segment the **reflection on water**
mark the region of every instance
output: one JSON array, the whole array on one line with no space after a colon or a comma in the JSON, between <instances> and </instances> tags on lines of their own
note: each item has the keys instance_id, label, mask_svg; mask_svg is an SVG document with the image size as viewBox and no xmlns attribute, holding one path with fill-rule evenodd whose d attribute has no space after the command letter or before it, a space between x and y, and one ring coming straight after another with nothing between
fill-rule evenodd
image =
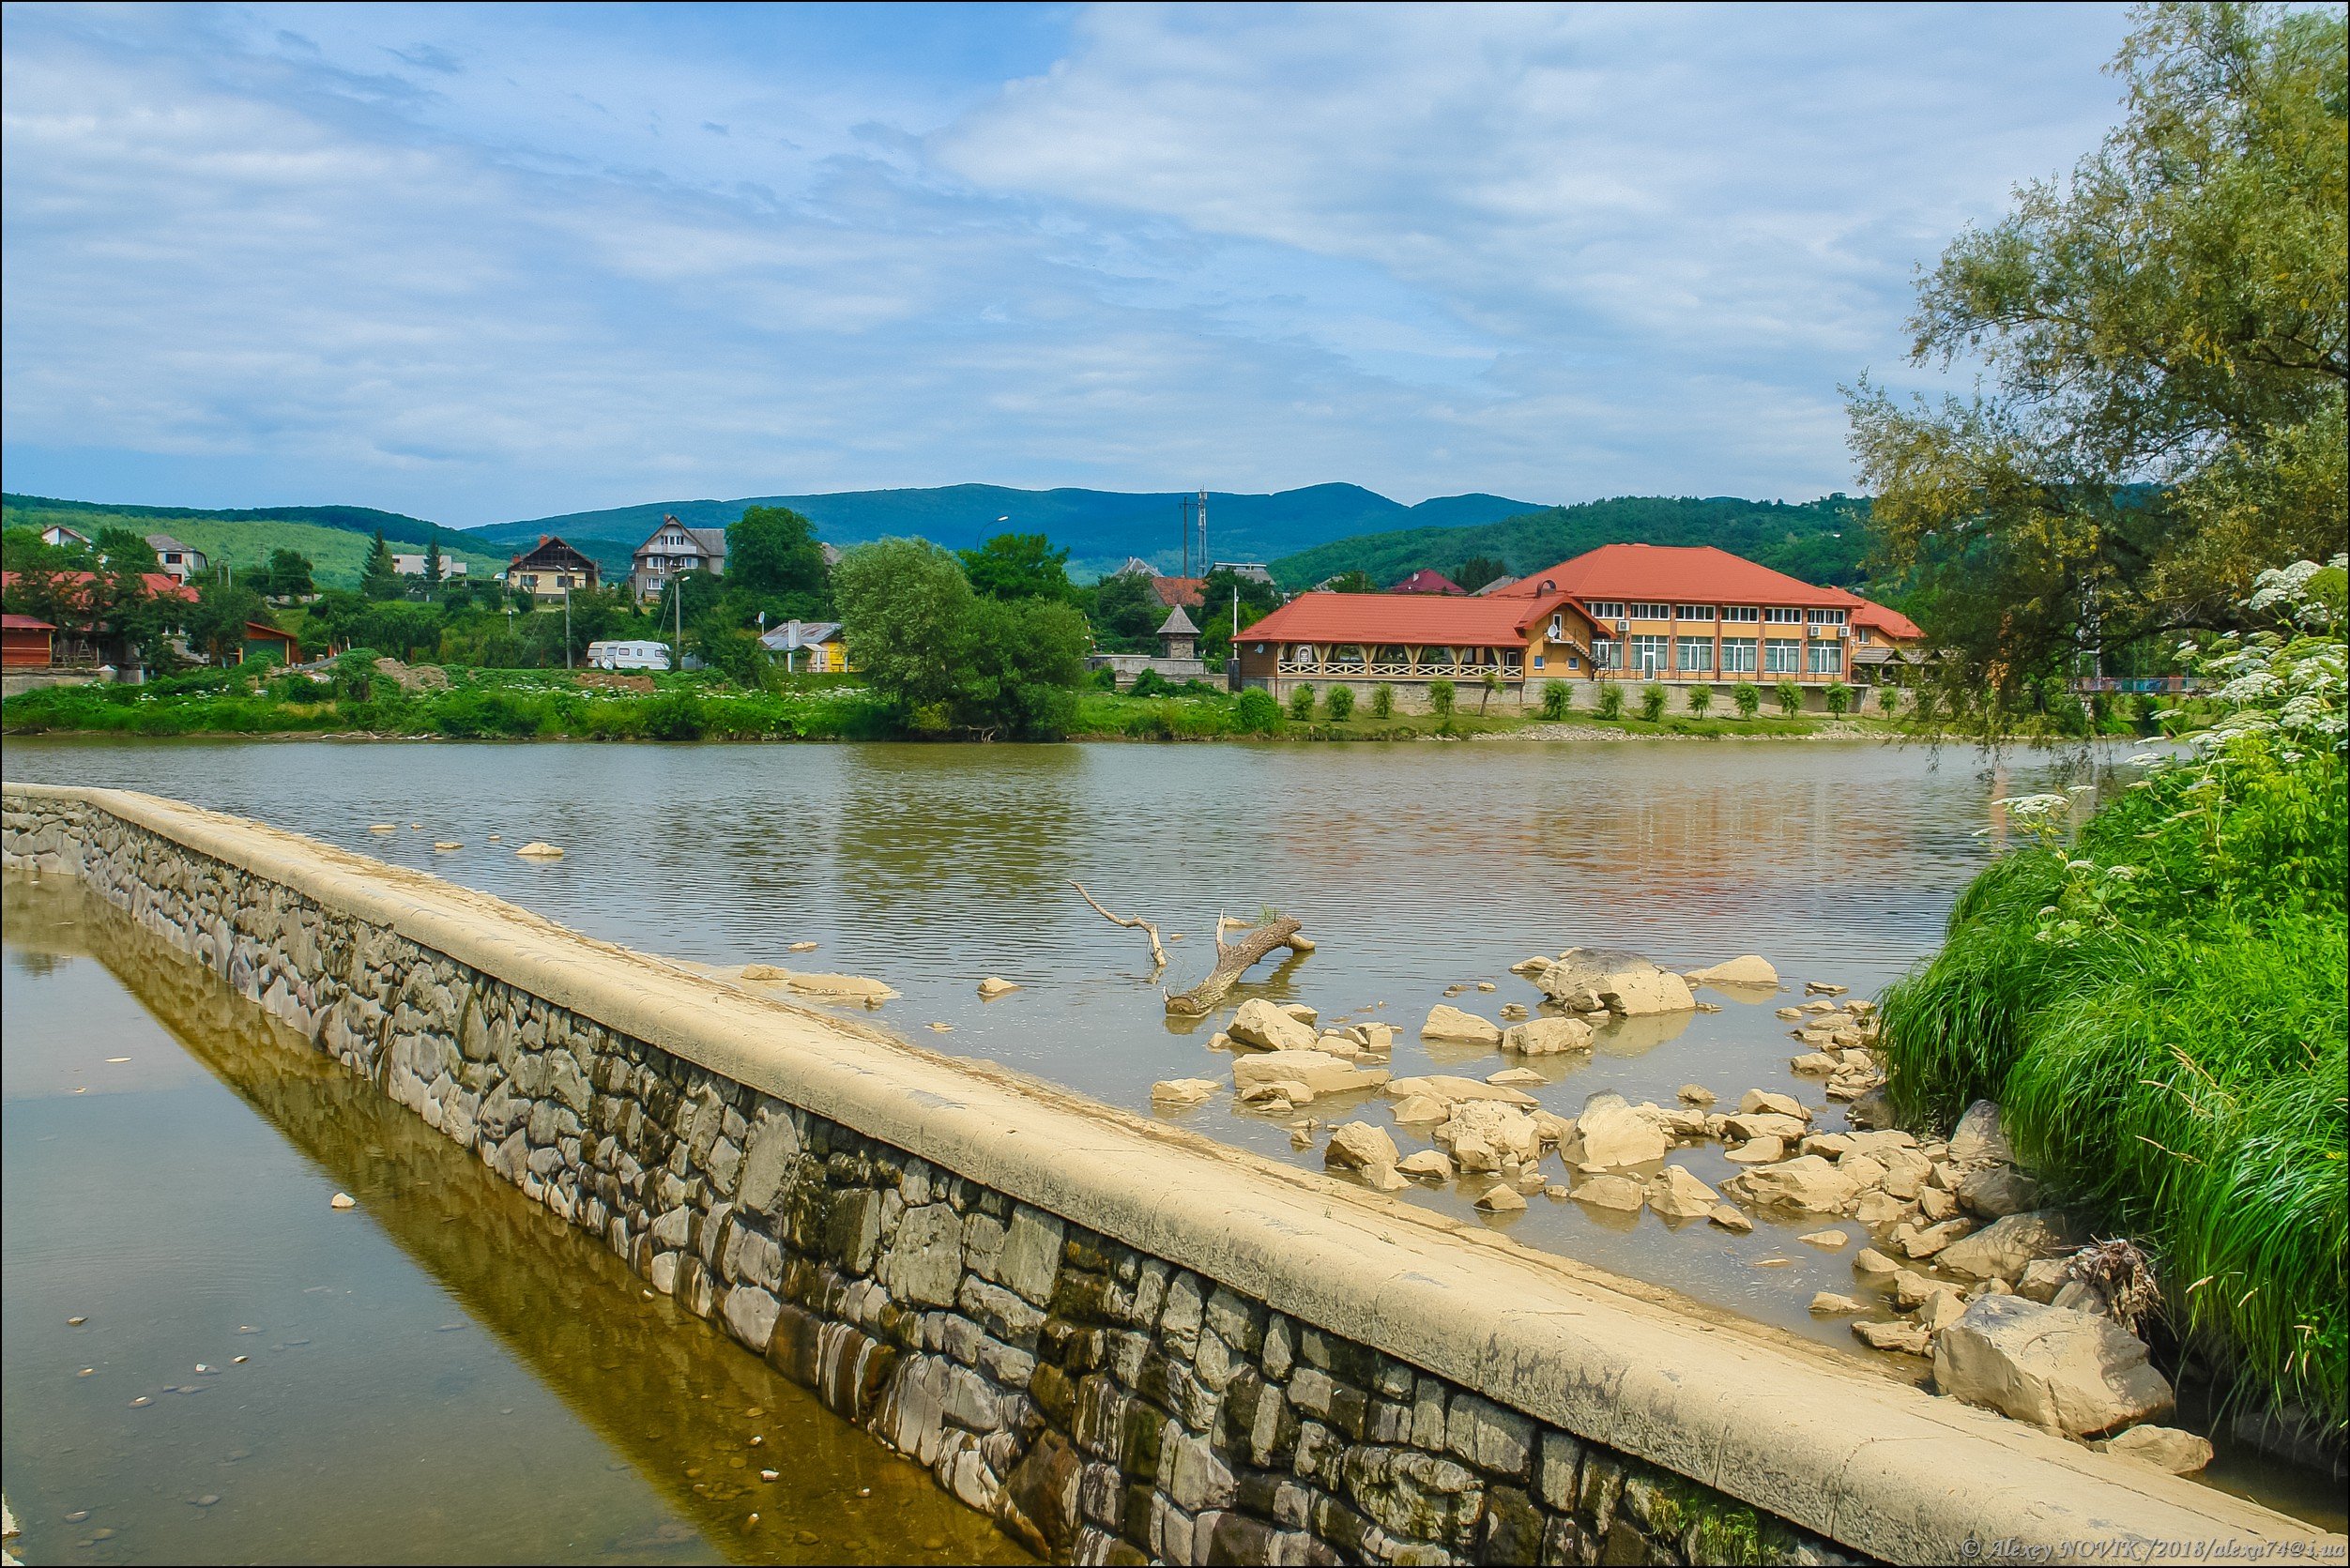
<instances>
[{"instance_id":1,"label":"reflection on water","mask_svg":"<svg viewBox=\"0 0 2350 1568\"><path fill-rule=\"evenodd\" d=\"M610 1253L547 1214L418 1121L73 887L5 883L5 1355L6 1483L32 1561L386 1560L793 1561L1021 1560L1009 1541L793 1385L643 1286ZM328 1207L337 1189L359 1200L352 1214Z\"/></svg>"},{"instance_id":2,"label":"reflection on water","mask_svg":"<svg viewBox=\"0 0 2350 1568\"><path fill-rule=\"evenodd\" d=\"M1631 947L1685 968L1759 951L1793 983L1822 978L1868 995L1936 947L1954 895L1997 844L1991 799L2090 777L2084 754L2018 754L1994 769L1977 754L1850 743L1324 746L650 746L15 741L8 749L10 777L127 785L260 818L492 891L597 936L688 959L846 970L882 977L904 993L878 1019L931 1046L993 1058L1148 1114L1153 1080L1229 1074L1208 1044L1221 1020L1167 1020L1141 936L1103 922L1068 883L1181 936L1165 984L1187 987L1209 967L1214 916L1274 906L1300 917L1318 951L1259 971L1235 996L1307 1000L1330 1019L1384 1019L1402 1028L1393 1071L1488 1073L1503 1058L1418 1043L1417 1023L1453 983L1495 982L1453 999L1488 1015L1537 996L1506 967L1576 943ZM1851 1288L1849 1261L1766 1221L1749 1236L1597 1213L1538 1195L1509 1233L1843 1346L1850 1332L1805 1310L1815 1290ZM1628 1021L1603 1030L1594 1054L1535 1060L1543 1103L1568 1115L1600 1087L1664 1104L1691 1080L1732 1101L1754 1086L1821 1096L1786 1071L1795 1047L1767 999L1728 1000L1720 1013ZM1185 1124L1278 1159L1320 1166L1279 1119L1237 1111L1226 1099L1183 1114ZM1716 1185L1734 1169L1711 1147L1677 1156ZM1323 1102L1314 1119L1385 1118L1384 1103ZM1468 1193L1414 1191L1410 1199L1471 1218ZM519 860L511 846L540 837L567 848L555 863ZM1024 987L989 1004L973 988L992 973ZM1407 1151L1427 1140L1395 1128Z\"/></svg>"}]
</instances>

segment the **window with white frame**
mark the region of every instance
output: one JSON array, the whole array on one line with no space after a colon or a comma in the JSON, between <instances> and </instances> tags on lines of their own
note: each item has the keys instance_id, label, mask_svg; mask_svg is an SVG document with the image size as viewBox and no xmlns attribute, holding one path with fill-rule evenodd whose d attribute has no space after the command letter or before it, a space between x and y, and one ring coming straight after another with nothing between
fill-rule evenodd
<instances>
[{"instance_id":1,"label":"window with white frame","mask_svg":"<svg viewBox=\"0 0 2350 1568\"><path fill-rule=\"evenodd\" d=\"M1563 613L1557 613L1550 617L1546 635L1552 640L1562 639L1564 635L1564 617Z\"/></svg>"},{"instance_id":2,"label":"window with white frame","mask_svg":"<svg viewBox=\"0 0 2350 1568\"><path fill-rule=\"evenodd\" d=\"M1730 622L1758 622L1762 617L1760 607L1749 605L1722 606L1721 619Z\"/></svg>"},{"instance_id":3,"label":"window with white frame","mask_svg":"<svg viewBox=\"0 0 2350 1568\"><path fill-rule=\"evenodd\" d=\"M1725 638L1722 643L1721 667L1723 674L1743 673L1754 673L1757 667L1757 643L1755 639Z\"/></svg>"},{"instance_id":4,"label":"window with white frame","mask_svg":"<svg viewBox=\"0 0 2350 1568\"><path fill-rule=\"evenodd\" d=\"M1800 652L1803 645L1799 641L1784 639L1765 639L1763 643L1763 667L1766 674L1793 675L1800 672Z\"/></svg>"},{"instance_id":5,"label":"window with white frame","mask_svg":"<svg viewBox=\"0 0 2350 1568\"><path fill-rule=\"evenodd\" d=\"M1631 668L1647 677L1668 672L1671 668L1671 638L1664 635L1638 635L1631 639Z\"/></svg>"},{"instance_id":6,"label":"window with white frame","mask_svg":"<svg viewBox=\"0 0 2350 1568\"><path fill-rule=\"evenodd\" d=\"M1840 626L1846 624L1847 613L1844 609L1812 609L1807 612L1807 620L1810 625Z\"/></svg>"},{"instance_id":7,"label":"window with white frame","mask_svg":"<svg viewBox=\"0 0 2350 1568\"><path fill-rule=\"evenodd\" d=\"M1676 643L1676 669L1682 673L1709 672L1713 665L1713 640L1709 637L1679 637Z\"/></svg>"},{"instance_id":8,"label":"window with white frame","mask_svg":"<svg viewBox=\"0 0 2350 1568\"><path fill-rule=\"evenodd\" d=\"M1661 602L1636 602L1628 604L1626 618L1637 620L1667 620L1671 618L1671 605Z\"/></svg>"},{"instance_id":9,"label":"window with white frame","mask_svg":"<svg viewBox=\"0 0 2350 1568\"><path fill-rule=\"evenodd\" d=\"M1837 642L1816 642L1809 645L1809 671L1815 675L1839 675L1843 668L1843 647Z\"/></svg>"},{"instance_id":10,"label":"window with white frame","mask_svg":"<svg viewBox=\"0 0 2350 1568\"><path fill-rule=\"evenodd\" d=\"M1764 609L1762 617L1765 622L1776 624L1799 624L1805 619L1801 608L1782 606L1769 606Z\"/></svg>"},{"instance_id":11,"label":"window with white frame","mask_svg":"<svg viewBox=\"0 0 2350 1568\"><path fill-rule=\"evenodd\" d=\"M1675 618L1684 621L1703 622L1716 619L1716 606L1709 604L1699 604L1682 603L1675 606Z\"/></svg>"},{"instance_id":12,"label":"window with white frame","mask_svg":"<svg viewBox=\"0 0 2350 1568\"><path fill-rule=\"evenodd\" d=\"M1610 620L1625 618L1625 604L1621 601L1594 601L1589 603L1588 612L1596 620Z\"/></svg>"},{"instance_id":13,"label":"window with white frame","mask_svg":"<svg viewBox=\"0 0 2350 1568\"><path fill-rule=\"evenodd\" d=\"M1623 665L1623 650L1621 643L1613 637L1598 636L1593 639L1592 648L1595 669L1602 670L1621 669Z\"/></svg>"}]
</instances>

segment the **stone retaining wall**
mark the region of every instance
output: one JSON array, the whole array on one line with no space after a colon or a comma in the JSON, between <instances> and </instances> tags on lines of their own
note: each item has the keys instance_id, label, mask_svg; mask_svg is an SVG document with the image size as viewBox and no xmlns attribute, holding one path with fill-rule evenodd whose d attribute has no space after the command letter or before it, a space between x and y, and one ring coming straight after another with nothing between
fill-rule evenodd
<instances>
[{"instance_id":1,"label":"stone retaining wall","mask_svg":"<svg viewBox=\"0 0 2350 1568\"><path fill-rule=\"evenodd\" d=\"M1860 1365L1374 1197L970 1063L582 937L493 899L259 826L122 792L8 786L0 861L85 882L424 1119L858 1424L930 1469L939 1484L1042 1554L1076 1562L1539 1562L1949 1560L1976 1540L2302 1538L2292 1521L1889 1383Z\"/></svg>"}]
</instances>

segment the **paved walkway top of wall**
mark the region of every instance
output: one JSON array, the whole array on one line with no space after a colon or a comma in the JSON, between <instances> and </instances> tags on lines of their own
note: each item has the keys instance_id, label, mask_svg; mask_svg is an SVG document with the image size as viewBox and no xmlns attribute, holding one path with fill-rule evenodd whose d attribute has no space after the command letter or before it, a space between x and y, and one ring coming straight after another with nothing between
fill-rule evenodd
<instances>
[{"instance_id":1,"label":"paved walkway top of wall","mask_svg":"<svg viewBox=\"0 0 2350 1568\"><path fill-rule=\"evenodd\" d=\"M1963 1543L2145 1562L2196 1555L2220 1541L2258 1555L2266 1543L2319 1539L2299 1520L1894 1381L1869 1363L1334 1180L1298 1171L994 1066L922 1049L868 1026L711 982L662 960L586 937L503 901L266 826L128 791L9 784L9 805L77 800L306 894L665 1050L1253 1296L1295 1317L1394 1355L1571 1432L1666 1467L1875 1557L1906 1561L1961 1561Z\"/></svg>"}]
</instances>

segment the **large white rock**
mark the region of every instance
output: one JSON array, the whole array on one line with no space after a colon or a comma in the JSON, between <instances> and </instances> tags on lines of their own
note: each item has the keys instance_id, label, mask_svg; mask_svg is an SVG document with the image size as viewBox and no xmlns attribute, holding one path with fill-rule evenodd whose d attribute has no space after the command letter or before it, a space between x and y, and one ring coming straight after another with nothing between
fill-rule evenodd
<instances>
[{"instance_id":1,"label":"large white rock","mask_svg":"<svg viewBox=\"0 0 2350 1568\"><path fill-rule=\"evenodd\" d=\"M1958 1200L1970 1211L1993 1220L2031 1210L2038 1200L2038 1185L2032 1178L2011 1165L1992 1165L1966 1173L1961 1180L1957 1192Z\"/></svg>"},{"instance_id":2,"label":"large white rock","mask_svg":"<svg viewBox=\"0 0 2350 1568\"><path fill-rule=\"evenodd\" d=\"M2157 1425L2137 1425L2096 1445L2106 1451L2155 1466L2175 1474L2192 1474L2204 1469L2215 1455L2211 1442L2195 1433Z\"/></svg>"},{"instance_id":3,"label":"large white rock","mask_svg":"<svg viewBox=\"0 0 2350 1568\"><path fill-rule=\"evenodd\" d=\"M1610 1175L1601 1175L1585 1179L1575 1186L1570 1195L1575 1200L1595 1207L1625 1211L1638 1211L1645 1201L1645 1190L1642 1185L1627 1178Z\"/></svg>"},{"instance_id":4,"label":"large white rock","mask_svg":"<svg viewBox=\"0 0 2350 1568\"><path fill-rule=\"evenodd\" d=\"M1574 1011L1592 1011L1595 1006L1626 1016L1692 1011L1696 1004L1685 980L1638 954L1617 950L1577 948L1563 953L1559 961L1536 979L1547 996Z\"/></svg>"},{"instance_id":5,"label":"large white rock","mask_svg":"<svg viewBox=\"0 0 2350 1568\"><path fill-rule=\"evenodd\" d=\"M1392 1136L1381 1128L1357 1119L1336 1129L1325 1152L1325 1164L1331 1167L1356 1172L1374 1187L1389 1190L1404 1185L1396 1171L1398 1152Z\"/></svg>"},{"instance_id":6,"label":"large white rock","mask_svg":"<svg viewBox=\"0 0 2350 1568\"><path fill-rule=\"evenodd\" d=\"M1989 1101L1976 1101L1963 1113L1948 1142L1948 1159L1965 1165L1992 1162L2013 1164L2013 1151L2003 1129L2000 1106Z\"/></svg>"},{"instance_id":7,"label":"large white rock","mask_svg":"<svg viewBox=\"0 0 2350 1568\"><path fill-rule=\"evenodd\" d=\"M1383 1088L1390 1077L1385 1069L1363 1070L1316 1050L1286 1050L1234 1058L1233 1070L1236 1088L1244 1094L1258 1087L1287 1083L1299 1084L1315 1096Z\"/></svg>"},{"instance_id":8,"label":"large white rock","mask_svg":"<svg viewBox=\"0 0 2350 1568\"><path fill-rule=\"evenodd\" d=\"M1157 1082L1153 1085L1151 1097L1154 1105L1171 1109L1183 1109L1198 1105L1213 1097L1221 1086L1216 1081L1203 1078L1185 1078Z\"/></svg>"},{"instance_id":9,"label":"large white rock","mask_svg":"<svg viewBox=\"0 0 2350 1568\"><path fill-rule=\"evenodd\" d=\"M1265 998L1252 998L1242 1003L1228 1030L1236 1043L1274 1052L1316 1049L1318 1037L1314 1028Z\"/></svg>"},{"instance_id":10,"label":"large white rock","mask_svg":"<svg viewBox=\"0 0 2350 1568\"><path fill-rule=\"evenodd\" d=\"M1758 954L1747 954L1691 973L1687 978L1693 982L1716 986L1763 987L1775 989L1778 983L1778 977L1774 966Z\"/></svg>"},{"instance_id":11,"label":"large white rock","mask_svg":"<svg viewBox=\"0 0 2350 1568\"><path fill-rule=\"evenodd\" d=\"M1420 1150L1403 1158L1397 1164L1397 1169L1407 1175L1448 1181L1453 1177L1455 1168L1451 1161L1442 1151L1431 1149Z\"/></svg>"},{"instance_id":12,"label":"large white rock","mask_svg":"<svg viewBox=\"0 0 2350 1568\"><path fill-rule=\"evenodd\" d=\"M1477 1079L1449 1074L1427 1074L1394 1079L1388 1087L1391 1095L1399 1099L1421 1096L1448 1104L1467 1101L1492 1101L1529 1108L1538 1104L1532 1095L1509 1086L1489 1084Z\"/></svg>"},{"instance_id":13,"label":"large white rock","mask_svg":"<svg viewBox=\"0 0 2350 1568\"><path fill-rule=\"evenodd\" d=\"M1732 1180L1728 1185L1753 1203L1815 1212L1838 1212L1854 1200L1859 1189L1831 1163L1818 1156L1800 1156L1794 1159L1752 1167Z\"/></svg>"},{"instance_id":14,"label":"large white rock","mask_svg":"<svg viewBox=\"0 0 2350 1568\"><path fill-rule=\"evenodd\" d=\"M1721 1201L1719 1194L1681 1165L1674 1165L1666 1166L1649 1185L1646 1195L1647 1205L1662 1217L1684 1219L1705 1216Z\"/></svg>"},{"instance_id":15,"label":"large white rock","mask_svg":"<svg viewBox=\"0 0 2350 1568\"><path fill-rule=\"evenodd\" d=\"M1972 1277L2019 1280L2029 1263L2068 1250L2075 1240L2066 1216L2059 1210L2048 1210L2011 1214L1950 1244L1940 1254L1939 1265Z\"/></svg>"},{"instance_id":16,"label":"large white rock","mask_svg":"<svg viewBox=\"0 0 2350 1568\"><path fill-rule=\"evenodd\" d=\"M1499 1170L1511 1162L1521 1167L1535 1165L1541 1154L1540 1132L1533 1117L1521 1108L1488 1101L1473 1101L1456 1104L1449 1119L1430 1135L1450 1150L1453 1160L1462 1171Z\"/></svg>"},{"instance_id":17,"label":"large white rock","mask_svg":"<svg viewBox=\"0 0 2350 1568\"><path fill-rule=\"evenodd\" d=\"M1674 1141L1656 1106L1631 1106L1618 1093L1603 1090L1590 1096L1576 1119L1576 1135L1561 1152L1569 1164L1618 1167L1661 1160Z\"/></svg>"},{"instance_id":18,"label":"large white rock","mask_svg":"<svg viewBox=\"0 0 2350 1568\"><path fill-rule=\"evenodd\" d=\"M1935 1385L1946 1394L2080 1438L2151 1419L2170 1409L2175 1402L2172 1387L2148 1362L2146 1346L2107 1318L2044 1305L2010 1294L1981 1297L1933 1337Z\"/></svg>"},{"instance_id":19,"label":"large white rock","mask_svg":"<svg viewBox=\"0 0 2350 1568\"><path fill-rule=\"evenodd\" d=\"M1757 1088L1748 1090L1742 1098L1738 1109L1741 1114L1767 1113L1796 1119L1808 1122L1811 1112L1791 1095Z\"/></svg>"},{"instance_id":20,"label":"large white rock","mask_svg":"<svg viewBox=\"0 0 2350 1568\"><path fill-rule=\"evenodd\" d=\"M1725 1134L1742 1142L1763 1137L1776 1137L1788 1144L1799 1144L1808 1132L1807 1122L1797 1118L1763 1112L1731 1115L1724 1119Z\"/></svg>"},{"instance_id":21,"label":"large white rock","mask_svg":"<svg viewBox=\"0 0 2350 1568\"><path fill-rule=\"evenodd\" d=\"M1591 1025L1579 1018L1541 1017L1516 1024L1502 1033L1502 1049L1528 1056L1552 1055L1592 1048L1594 1031Z\"/></svg>"},{"instance_id":22,"label":"large white rock","mask_svg":"<svg viewBox=\"0 0 2350 1568\"><path fill-rule=\"evenodd\" d=\"M1423 1039L1487 1046L1497 1046L1502 1043L1503 1033L1499 1027L1490 1021L1445 1004L1438 1004L1430 1012L1420 1031Z\"/></svg>"}]
</instances>

